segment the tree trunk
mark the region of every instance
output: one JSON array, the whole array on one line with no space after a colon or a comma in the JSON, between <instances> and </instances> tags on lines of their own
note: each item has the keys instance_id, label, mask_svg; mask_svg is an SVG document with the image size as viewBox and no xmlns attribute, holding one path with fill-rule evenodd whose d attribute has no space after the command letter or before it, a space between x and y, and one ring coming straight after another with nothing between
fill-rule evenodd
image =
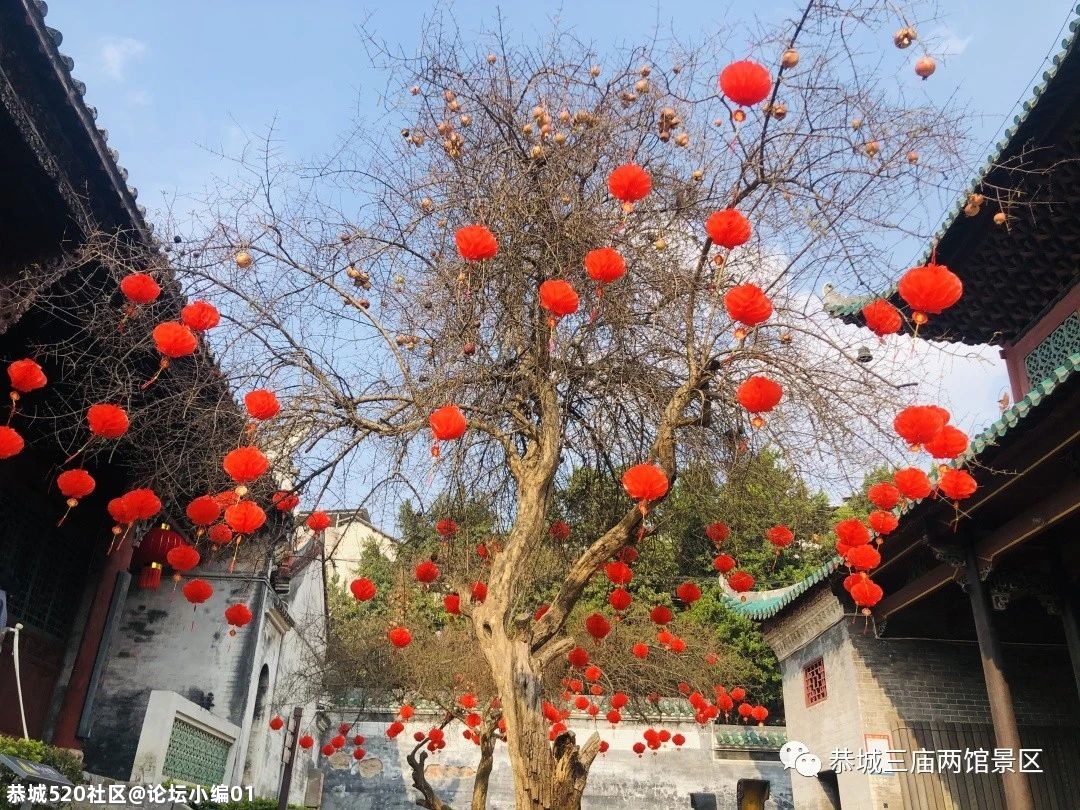
<instances>
[{"instance_id":1,"label":"tree trunk","mask_svg":"<svg viewBox=\"0 0 1080 810\"><path fill-rule=\"evenodd\" d=\"M489 729L480 737L480 745L481 755L474 780L471 803L471 810L487 810L489 782L493 766L493 758L496 739L493 730Z\"/></svg>"},{"instance_id":2,"label":"tree trunk","mask_svg":"<svg viewBox=\"0 0 1080 810\"><path fill-rule=\"evenodd\" d=\"M573 733L566 732L550 745L548 725L543 713L543 700L540 675L535 670L527 643L523 640L508 638L502 626L484 623L479 629L481 647L488 662L502 702L502 711L507 725L507 743L515 790L515 807L519 810L579 810L590 766L598 751L599 739L594 733L583 747L577 746Z\"/></svg>"}]
</instances>

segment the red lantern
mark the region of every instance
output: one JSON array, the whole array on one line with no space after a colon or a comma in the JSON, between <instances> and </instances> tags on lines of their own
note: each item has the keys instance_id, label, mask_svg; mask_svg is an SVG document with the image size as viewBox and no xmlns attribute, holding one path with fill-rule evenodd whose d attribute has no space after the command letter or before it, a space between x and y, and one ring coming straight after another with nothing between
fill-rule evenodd
<instances>
[{"instance_id":1,"label":"red lantern","mask_svg":"<svg viewBox=\"0 0 1080 810\"><path fill-rule=\"evenodd\" d=\"M760 705L753 707L751 713L751 717L762 725L769 715L769 713L766 707Z\"/></svg>"},{"instance_id":2,"label":"red lantern","mask_svg":"<svg viewBox=\"0 0 1080 810\"><path fill-rule=\"evenodd\" d=\"M629 496L641 505L660 499L668 492L669 481L665 472L655 464L639 464L627 469L622 478L622 483Z\"/></svg>"},{"instance_id":3,"label":"red lantern","mask_svg":"<svg viewBox=\"0 0 1080 810\"><path fill-rule=\"evenodd\" d=\"M593 639L597 641L601 641L610 633L611 629L610 624L605 617L598 613L591 613L585 620L585 626L586 630Z\"/></svg>"},{"instance_id":4,"label":"red lantern","mask_svg":"<svg viewBox=\"0 0 1080 810\"><path fill-rule=\"evenodd\" d=\"M879 535L883 536L888 534L895 530L898 526L898 518L891 511L875 510L870 513L868 517L868 522L871 528Z\"/></svg>"},{"instance_id":5,"label":"red lantern","mask_svg":"<svg viewBox=\"0 0 1080 810\"><path fill-rule=\"evenodd\" d=\"M425 584L429 584L434 582L438 579L440 572L439 568L431 559L420 562L415 568L415 577L417 581Z\"/></svg>"},{"instance_id":6,"label":"red lantern","mask_svg":"<svg viewBox=\"0 0 1080 810\"><path fill-rule=\"evenodd\" d=\"M150 528L143 536L139 544L133 551L132 560L134 564L142 566L137 582L139 588L145 590L158 588L162 577L163 566L168 560L169 552L180 547L188 547L182 535L164 526ZM133 522L134 517L124 509L124 498L119 498L119 504L110 503L109 512L118 524Z\"/></svg>"},{"instance_id":7,"label":"red lantern","mask_svg":"<svg viewBox=\"0 0 1080 810\"><path fill-rule=\"evenodd\" d=\"M866 525L856 518L850 518L838 522L834 530L837 537L840 542L848 546L854 546L863 545L869 542L870 535Z\"/></svg>"},{"instance_id":8,"label":"red lantern","mask_svg":"<svg viewBox=\"0 0 1080 810\"><path fill-rule=\"evenodd\" d=\"M634 656L640 659L644 659L648 656L649 648L645 643L640 642L633 644L631 651Z\"/></svg>"},{"instance_id":9,"label":"red lantern","mask_svg":"<svg viewBox=\"0 0 1080 810\"><path fill-rule=\"evenodd\" d=\"M757 375L749 378L740 385L736 392L736 397L739 402L752 416L751 423L755 428L764 425L764 420L759 414L771 412L781 400L783 393L782 386L765 376Z\"/></svg>"},{"instance_id":10,"label":"red lantern","mask_svg":"<svg viewBox=\"0 0 1080 810\"><path fill-rule=\"evenodd\" d=\"M224 520L236 534L250 534L256 531L266 523L266 514L264 510L252 501L241 501L235 505L227 507L224 512Z\"/></svg>"},{"instance_id":11,"label":"red lantern","mask_svg":"<svg viewBox=\"0 0 1080 810\"><path fill-rule=\"evenodd\" d=\"M151 518L160 512L162 507L161 501L150 488L137 488L122 495L126 512L132 516L132 522Z\"/></svg>"},{"instance_id":12,"label":"red lantern","mask_svg":"<svg viewBox=\"0 0 1080 810\"><path fill-rule=\"evenodd\" d=\"M554 521L549 528L549 536L558 542L564 542L569 539L571 531L569 524L563 521Z\"/></svg>"},{"instance_id":13,"label":"red lantern","mask_svg":"<svg viewBox=\"0 0 1080 810\"><path fill-rule=\"evenodd\" d=\"M187 356L193 353L197 347L198 341L191 329L182 323L170 321L158 324L152 331L152 337L158 351L167 358L177 358Z\"/></svg>"},{"instance_id":14,"label":"red lantern","mask_svg":"<svg viewBox=\"0 0 1080 810\"><path fill-rule=\"evenodd\" d=\"M724 522L715 522L708 524L705 528L706 537L716 545L719 546L730 536L730 529Z\"/></svg>"},{"instance_id":15,"label":"red lantern","mask_svg":"<svg viewBox=\"0 0 1080 810\"><path fill-rule=\"evenodd\" d=\"M451 538L456 535L459 529L458 524L453 520L449 518L445 518L438 520L435 526L437 534L444 538Z\"/></svg>"},{"instance_id":16,"label":"red lantern","mask_svg":"<svg viewBox=\"0 0 1080 810\"><path fill-rule=\"evenodd\" d=\"M587 273L591 279L601 285L614 282L621 278L626 272L626 264L624 259L618 251L610 246L589 251L584 258L584 265Z\"/></svg>"},{"instance_id":17,"label":"red lantern","mask_svg":"<svg viewBox=\"0 0 1080 810\"><path fill-rule=\"evenodd\" d=\"M467 261L479 261L494 258L498 251L498 244L494 235L487 227L477 224L460 227L455 234L455 241L459 254Z\"/></svg>"},{"instance_id":18,"label":"red lantern","mask_svg":"<svg viewBox=\"0 0 1080 810\"><path fill-rule=\"evenodd\" d=\"M245 446L233 450L226 454L223 460L223 469L236 482L242 484L249 483L257 479L269 469L270 464L268 459L257 447Z\"/></svg>"},{"instance_id":19,"label":"red lantern","mask_svg":"<svg viewBox=\"0 0 1080 810\"><path fill-rule=\"evenodd\" d=\"M220 323L220 313L213 305L205 301L199 300L184 307L181 311L181 321L192 330L199 332L203 332L215 327Z\"/></svg>"},{"instance_id":20,"label":"red lantern","mask_svg":"<svg viewBox=\"0 0 1080 810\"><path fill-rule=\"evenodd\" d=\"M772 89L772 80L768 70L763 66L750 60L740 60L727 65L720 73L719 84L722 93L735 104L741 107L751 107L765 101Z\"/></svg>"},{"instance_id":21,"label":"red lantern","mask_svg":"<svg viewBox=\"0 0 1080 810\"><path fill-rule=\"evenodd\" d=\"M617 611L622 612L629 608L632 601L631 593L622 588L616 588L609 594L608 601L612 608Z\"/></svg>"},{"instance_id":22,"label":"red lantern","mask_svg":"<svg viewBox=\"0 0 1080 810\"><path fill-rule=\"evenodd\" d=\"M650 618L653 623L663 626L671 622L673 618L673 613L667 606L655 606L650 612Z\"/></svg>"},{"instance_id":23,"label":"red lantern","mask_svg":"<svg viewBox=\"0 0 1080 810\"><path fill-rule=\"evenodd\" d=\"M941 431L932 439L924 443L924 449L937 459L954 459L966 451L969 444L968 436L961 430L951 425L944 425Z\"/></svg>"},{"instance_id":24,"label":"red lantern","mask_svg":"<svg viewBox=\"0 0 1080 810\"><path fill-rule=\"evenodd\" d=\"M938 481L938 490L948 498L957 501L970 497L977 489L977 483L972 475L966 471L949 467L944 467L941 472Z\"/></svg>"},{"instance_id":25,"label":"red lantern","mask_svg":"<svg viewBox=\"0 0 1080 810\"><path fill-rule=\"evenodd\" d=\"M589 656L588 651L581 647L574 647L568 652L567 659L571 666L576 668L581 669L587 666L589 662Z\"/></svg>"},{"instance_id":26,"label":"red lantern","mask_svg":"<svg viewBox=\"0 0 1080 810\"><path fill-rule=\"evenodd\" d=\"M298 739L298 743L301 748L307 750L313 747L314 741L313 736L304 734Z\"/></svg>"},{"instance_id":27,"label":"red lantern","mask_svg":"<svg viewBox=\"0 0 1080 810\"><path fill-rule=\"evenodd\" d=\"M72 469L60 473L57 478L57 485L63 496L76 503L69 503L69 507L77 504L78 499L86 497L94 491L96 483L93 477L84 469Z\"/></svg>"},{"instance_id":28,"label":"red lantern","mask_svg":"<svg viewBox=\"0 0 1080 810\"><path fill-rule=\"evenodd\" d=\"M913 310L912 320L918 325L925 323L929 315L938 314L955 304L962 297L963 287L962 281L945 266L932 263L926 265L915 267L907 271L901 278L898 284L898 291L901 297Z\"/></svg>"},{"instance_id":29,"label":"red lantern","mask_svg":"<svg viewBox=\"0 0 1080 810\"><path fill-rule=\"evenodd\" d=\"M605 574L612 583L617 586L626 586L632 581L633 575L631 568L626 564L620 561L614 561L605 565Z\"/></svg>"},{"instance_id":30,"label":"red lantern","mask_svg":"<svg viewBox=\"0 0 1080 810\"><path fill-rule=\"evenodd\" d=\"M857 572L849 575L843 580L843 588L850 593L851 588L855 583L860 581L866 577L866 573Z\"/></svg>"},{"instance_id":31,"label":"red lantern","mask_svg":"<svg viewBox=\"0 0 1080 810\"><path fill-rule=\"evenodd\" d=\"M272 418L280 412L280 404L276 396L272 391L265 389L256 389L245 395L244 400L246 409L251 417L258 420L266 420Z\"/></svg>"},{"instance_id":32,"label":"red lantern","mask_svg":"<svg viewBox=\"0 0 1080 810\"><path fill-rule=\"evenodd\" d=\"M321 753L325 756L330 756L334 754L336 750L334 746L330 743L325 743L321 749Z\"/></svg>"},{"instance_id":33,"label":"red lantern","mask_svg":"<svg viewBox=\"0 0 1080 810\"><path fill-rule=\"evenodd\" d=\"M714 560L714 568L721 574L726 574L735 569L737 564L735 559L731 556L727 554L719 554Z\"/></svg>"},{"instance_id":34,"label":"red lantern","mask_svg":"<svg viewBox=\"0 0 1080 810\"><path fill-rule=\"evenodd\" d=\"M946 420L942 416L942 410L934 406L916 406L907 407L900 411L894 419L894 429L913 449L917 449L922 445L933 440L942 431Z\"/></svg>"},{"instance_id":35,"label":"red lantern","mask_svg":"<svg viewBox=\"0 0 1080 810\"><path fill-rule=\"evenodd\" d=\"M751 716L753 709L752 705L744 702L739 705L737 710L739 715L744 719L748 718Z\"/></svg>"},{"instance_id":36,"label":"red lantern","mask_svg":"<svg viewBox=\"0 0 1080 810\"><path fill-rule=\"evenodd\" d=\"M197 550L192 546L185 543L181 543L170 548L166 554L166 560L173 569L178 572L186 572L197 566L200 561L200 556Z\"/></svg>"},{"instance_id":37,"label":"red lantern","mask_svg":"<svg viewBox=\"0 0 1080 810\"><path fill-rule=\"evenodd\" d=\"M182 587L182 592L186 600L195 605L205 602L213 595L213 588L210 583L202 579L191 579Z\"/></svg>"},{"instance_id":38,"label":"red lantern","mask_svg":"<svg viewBox=\"0 0 1080 810\"><path fill-rule=\"evenodd\" d=\"M675 593L678 599L686 605L690 605L700 599L702 594L700 588L697 584L688 581L680 584L676 588Z\"/></svg>"},{"instance_id":39,"label":"red lantern","mask_svg":"<svg viewBox=\"0 0 1080 810\"><path fill-rule=\"evenodd\" d=\"M247 605L243 603L238 603L230 606L225 610L224 615L228 624L234 627L242 627L250 623L253 617L253 613Z\"/></svg>"},{"instance_id":40,"label":"red lantern","mask_svg":"<svg viewBox=\"0 0 1080 810\"><path fill-rule=\"evenodd\" d=\"M575 313L579 306L579 296L570 283L560 279L550 279L541 283L539 290L539 298L541 307L548 311L553 318L559 318Z\"/></svg>"},{"instance_id":41,"label":"red lantern","mask_svg":"<svg viewBox=\"0 0 1080 810\"><path fill-rule=\"evenodd\" d=\"M867 544L850 547L844 556L847 563L854 571L867 571L877 567L881 562L881 555L873 545Z\"/></svg>"},{"instance_id":42,"label":"red lantern","mask_svg":"<svg viewBox=\"0 0 1080 810\"><path fill-rule=\"evenodd\" d=\"M724 294L724 305L729 315L733 320L743 324L748 327L755 327L766 321L771 317L773 310L771 301L761 288L756 285L748 283L733 287Z\"/></svg>"},{"instance_id":43,"label":"red lantern","mask_svg":"<svg viewBox=\"0 0 1080 810\"><path fill-rule=\"evenodd\" d=\"M160 288L153 278L144 273L131 273L122 279L120 283L120 289L123 295L135 304L144 305L151 303L160 296Z\"/></svg>"},{"instance_id":44,"label":"red lantern","mask_svg":"<svg viewBox=\"0 0 1080 810\"><path fill-rule=\"evenodd\" d=\"M271 497L271 503L279 512L291 512L299 505L300 499L298 495L292 492L280 490L274 493Z\"/></svg>"},{"instance_id":45,"label":"red lantern","mask_svg":"<svg viewBox=\"0 0 1080 810\"><path fill-rule=\"evenodd\" d=\"M920 500L929 496L932 490L931 482L925 472L916 468L910 467L894 472L894 483L901 493L910 500Z\"/></svg>"},{"instance_id":46,"label":"red lantern","mask_svg":"<svg viewBox=\"0 0 1080 810\"><path fill-rule=\"evenodd\" d=\"M542 603L535 610L533 615L534 621L540 621L546 614L550 608L550 604Z\"/></svg>"},{"instance_id":47,"label":"red lantern","mask_svg":"<svg viewBox=\"0 0 1080 810\"><path fill-rule=\"evenodd\" d=\"M793 543L794 537L794 533L786 526L778 525L767 530L766 535L767 541L778 550L785 548Z\"/></svg>"},{"instance_id":48,"label":"red lantern","mask_svg":"<svg viewBox=\"0 0 1080 810\"><path fill-rule=\"evenodd\" d=\"M122 407L111 404L96 404L89 407L87 413L87 420L90 431L95 436L107 439L117 439L125 434L129 426L129 421L126 412Z\"/></svg>"},{"instance_id":49,"label":"red lantern","mask_svg":"<svg viewBox=\"0 0 1080 810\"><path fill-rule=\"evenodd\" d=\"M590 682L594 682L599 681L603 674L601 668L594 665L586 667L583 674L586 680Z\"/></svg>"},{"instance_id":50,"label":"red lantern","mask_svg":"<svg viewBox=\"0 0 1080 810\"><path fill-rule=\"evenodd\" d=\"M344 734L338 734L331 738L330 744L334 750L339 750L345 747L347 741Z\"/></svg>"},{"instance_id":51,"label":"red lantern","mask_svg":"<svg viewBox=\"0 0 1080 810\"><path fill-rule=\"evenodd\" d=\"M276 715L269 721L269 726L271 730L277 731L282 729L284 725L284 720L280 716Z\"/></svg>"},{"instance_id":52,"label":"red lantern","mask_svg":"<svg viewBox=\"0 0 1080 810\"><path fill-rule=\"evenodd\" d=\"M736 593L742 593L752 590L755 584L755 580L753 576L744 571L735 571L727 577L728 584Z\"/></svg>"},{"instance_id":53,"label":"red lantern","mask_svg":"<svg viewBox=\"0 0 1080 810\"><path fill-rule=\"evenodd\" d=\"M219 523L210 527L207 533L207 537L211 543L217 546L221 546L229 544L233 538L233 533L231 528L224 523Z\"/></svg>"},{"instance_id":54,"label":"red lantern","mask_svg":"<svg viewBox=\"0 0 1080 810\"><path fill-rule=\"evenodd\" d=\"M459 439L463 436L467 428L467 422L465 416L459 408L453 405L448 405L431 412L429 419L429 424L436 441L446 441ZM437 444L432 447L431 453L433 457L438 457L440 452Z\"/></svg>"},{"instance_id":55,"label":"red lantern","mask_svg":"<svg viewBox=\"0 0 1080 810\"><path fill-rule=\"evenodd\" d=\"M876 299L863 307L862 314L868 328L879 336L896 333L900 331L902 324L902 318L895 306L883 299Z\"/></svg>"},{"instance_id":56,"label":"red lantern","mask_svg":"<svg viewBox=\"0 0 1080 810\"><path fill-rule=\"evenodd\" d=\"M486 599L488 591L486 583L481 581L478 581L473 583L471 590L471 595L472 601L482 604Z\"/></svg>"},{"instance_id":57,"label":"red lantern","mask_svg":"<svg viewBox=\"0 0 1080 810\"><path fill-rule=\"evenodd\" d=\"M20 359L9 364L7 371L11 386L15 392L26 394L43 387L47 384L47 378L40 365L31 359Z\"/></svg>"},{"instance_id":58,"label":"red lantern","mask_svg":"<svg viewBox=\"0 0 1080 810\"><path fill-rule=\"evenodd\" d=\"M621 548L617 554L619 561L623 562L627 564L631 564L637 560L639 554L636 548L630 544Z\"/></svg>"},{"instance_id":59,"label":"red lantern","mask_svg":"<svg viewBox=\"0 0 1080 810\"><path fill-rule=\"evenodd\" d=\"M445 610L452 615L460 615L460 596L455 593L451 593L444 596L443 602Z\"/></svg>"},{"instance_id":60,"label":"red lantern","mask_svg":"<svg viewBox=\"0 0 1080 810\"><path fill-rule=\"evenodd\" d=\"M215 499L207 494L195 498L188 505L185 511L190 521L196 526L205 527L213 523L220 517L222 509Z\"/></svg>"},{"instance_id":61,"label":"red lantern","mask_svg":"<svg viewBox=\"0 0 1080 810\"><path fill-rule=\"evenodd\" d=\"M305 521L305 525L312 531L316 533L322 532L329 528L332 522L329 514L324 511L314 511L309 515Z\"/></svg>"},{"instance_id":62,"label":"red lantern","mask_svg":"<svg viewBox=\"0 0 1080 810\"><path fill-rule=\"evenodd\" d=\"M849 591L856 605L861 608L864 615L870 615L870 609L878 603L883 596L883 589L867 577L863 577L858 581L853 584Z\"/></svg>"},{"instance_id":63,"label":"red lantern","mask_svg":"<svg viewBox=\"0 0 1080 810\"><path fill-rule=\"evenodd\" d=\"M744 244L750 239L752 230L749 221L741 212L733 208L729 208L712 213L705 222L705 229L710 239L719 246L731 250Z\"/></svg>"},{"instance_id":64,"label":"red lantern","mask_svg":"<svg viewBox=\"0 0 1080 810\"><path fill-rule=\"evenodd\" d=\"M376 597L377 589L374 583L368 578L361 577L353 580L350 584L350 590L352 594L358 601L364 602Z\"/></svg>"},{"instance_id":65,"label":"red lantern","mask_svg":"<svg viewBox=\"0 0 1080 810\"><path fill-rule=\"evenodd\" d=\"M394 627L388 631L387 637L391 644L396 648L400 649L406 647L411 643L412 635L408 629L403 627Z\"/></svg>"},{"instance_id":66,"label":"red lantern","mask_svg":"<svg viewBox=\"0 0 1080 810\"><path fill-rule=\"evenodd\" d=\"M7 426L0 425L0 460L10 458L21 452L25 445L25 442L19 433L14 429Z\"/></svg>"},{"instance_id":67,"label":"red lantern","mask_svg":"<svg viewBox=\"0 0 1080 810\"><path fill-rule=\"evenodd\" d=\"M897 487L887 482L881 482L871 486L867 491L867 497L874 506L881 510L891 510L898 504L901 494Z\"/></svg>"},{"instance_id":68,"label":"red lantern","mask_svg":"<svg viewBox=\"0 0 1080 810\"><path fill-rule=\"evenodd\" d=\"M608 178L608 186L612 196L621 201L626 207L648 196L652 189L652 183L650 174L639 166L631 162L618 167L611 172Z\"/></svg>"}]
</instances>

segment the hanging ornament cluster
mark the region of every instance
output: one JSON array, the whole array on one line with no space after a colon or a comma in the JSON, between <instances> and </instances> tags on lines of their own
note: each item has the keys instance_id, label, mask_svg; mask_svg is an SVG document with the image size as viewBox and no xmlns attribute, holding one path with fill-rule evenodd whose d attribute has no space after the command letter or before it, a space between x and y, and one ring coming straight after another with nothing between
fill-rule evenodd
<instances>
[{"instance_id":1,"label":"hanging ornament cluster","mask_svg":"<svg viewBox=\"0 0 1080 810\"><path fill-rule=\"evenodd\" d=\"M766 423L761 414L771 412L779 403L783 395L783 389L780 384L763 375L756 375L749 378L740 385L736 392L736 397L740 405L752 415L751 425L756 428L762 427Z\"/></svg>"}]
</instances>

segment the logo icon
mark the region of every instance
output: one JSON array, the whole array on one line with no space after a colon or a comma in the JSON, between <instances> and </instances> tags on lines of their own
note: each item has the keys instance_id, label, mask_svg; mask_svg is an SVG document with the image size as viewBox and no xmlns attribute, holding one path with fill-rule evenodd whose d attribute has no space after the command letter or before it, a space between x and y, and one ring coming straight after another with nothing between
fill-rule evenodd
<instances>
[{"instance_id":1,"label":"logo icon","mask_svg":"<svg viewBox=\"0 0 1080 810\"><path fill-rule=\"evenodd\" d=\"M803 777L814 777L820 772L822 763L819 757L811 752L808 746L801 742L792 740L782 746L779 753L780 759L786 769L793 769Z\"/></svg>"}]
</instances>

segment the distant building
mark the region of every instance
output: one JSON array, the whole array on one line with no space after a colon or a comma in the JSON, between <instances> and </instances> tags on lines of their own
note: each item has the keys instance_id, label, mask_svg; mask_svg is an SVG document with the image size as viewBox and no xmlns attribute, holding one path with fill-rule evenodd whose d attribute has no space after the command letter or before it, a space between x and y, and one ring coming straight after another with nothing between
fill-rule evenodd
<instances>
[{"instance_id":1,"label":"distant building","mask_svg":"<svg viewBox=\"0 0 1080 810\"><path fill-rule=\"evenodd\" d=\"M371 521L367 510L361 508L352 510L337 510L327 511L333 523L325 532L325 553L328 578L346 583L357 576L365 548L373 544L381 554L392 561L396 559L399 540L376 527ZM306 516L297 519L301 524Z\"/></svg>"}]
</instances>

